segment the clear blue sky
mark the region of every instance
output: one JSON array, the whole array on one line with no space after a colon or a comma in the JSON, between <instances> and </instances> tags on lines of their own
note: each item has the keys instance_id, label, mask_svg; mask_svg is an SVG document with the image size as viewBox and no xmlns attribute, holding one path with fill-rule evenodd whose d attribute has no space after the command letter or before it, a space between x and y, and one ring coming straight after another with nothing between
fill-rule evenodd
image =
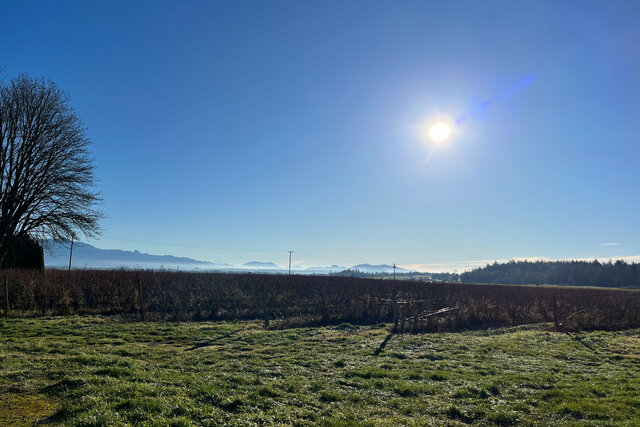
<instances>
[{"instance_id":1,"label":"clear blue sky","mask_svg":"<svg viewBox=\"0 0 640 427\"><path fill-rule=\"evenodd\" d=\"M104 204L103 238L89 242L101 247L175 254L218 262L272 261L285 265L288 249L295 250L294 259L305 265L351 265L362 262L460 266L460 262L542 256L552 258L640 255L640 25L639 1L461 1L447 2L375 1L65 2L4 2L1 7L0 64L4 80L22 72L53 79L67 92L88 129ZM453 138L437 148L425 142L415 127L438 118L467 117L456 125Z\"/></svg>"}]
</instances>

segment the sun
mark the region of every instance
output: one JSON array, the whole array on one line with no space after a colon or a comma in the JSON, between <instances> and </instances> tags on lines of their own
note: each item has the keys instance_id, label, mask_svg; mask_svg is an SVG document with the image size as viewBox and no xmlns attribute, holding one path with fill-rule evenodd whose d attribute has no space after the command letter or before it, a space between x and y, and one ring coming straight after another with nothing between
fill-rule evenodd
<instances>
[{"instance_id":1,"label":"sun","mask_svg":"<svg viewBox=\"0 0 640 427\"><path fill-rule=\"evenodd\" d=\"M434 141L438 143L443 142L448 139L451 133L451 128L445 123L441 122L437 122L429 128L428 133L429 137Z\"/></svg>"}]
</instances>

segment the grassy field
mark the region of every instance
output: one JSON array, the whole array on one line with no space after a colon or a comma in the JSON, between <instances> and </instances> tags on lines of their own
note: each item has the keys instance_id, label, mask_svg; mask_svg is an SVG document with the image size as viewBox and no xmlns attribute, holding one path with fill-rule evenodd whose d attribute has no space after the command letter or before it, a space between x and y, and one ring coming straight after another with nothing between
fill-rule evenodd
<instances>
[{"instance_id":1,"label":"grassy field","mask_svg":"<svg viewBox=\"0 0 640 427\"><path fill-rule=\"evenodd\" d=\"M389 325L365 326L341 326L264 331L258 322L123 323L108 317L59 317L53 318L0 320L0 425L27 425L34 422L74 425L219 425L223 424L368 425L459 425L473 422L482 425L640 425L640 330L570 334L546 332L543 325L469 332L394 335L389 338Z\"/></svg>"}]
</instances>

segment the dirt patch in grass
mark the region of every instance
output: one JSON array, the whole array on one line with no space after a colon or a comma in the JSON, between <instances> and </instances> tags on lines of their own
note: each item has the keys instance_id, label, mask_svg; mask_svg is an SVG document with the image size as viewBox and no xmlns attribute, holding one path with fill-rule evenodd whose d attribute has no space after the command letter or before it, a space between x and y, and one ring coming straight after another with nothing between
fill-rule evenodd
<instances>
[{"instance_id":1,"label":"dirt patch in grass","mask_svg":"<svg viewBox=\"0 0 640 427\"><path fill-rule=\"evenodd\" d=\"M46 419L52 417L58 408L58 402L45 396L38 394L26 394L8 393L4 392L0 394L0 425L5 426L26 426Z\"/></svg>"}]
</instances>

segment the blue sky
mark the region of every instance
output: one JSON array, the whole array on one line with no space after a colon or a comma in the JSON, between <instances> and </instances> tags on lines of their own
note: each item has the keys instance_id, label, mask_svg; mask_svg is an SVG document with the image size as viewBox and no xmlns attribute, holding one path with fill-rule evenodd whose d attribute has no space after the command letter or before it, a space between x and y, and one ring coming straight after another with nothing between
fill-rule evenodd
<instances>
[{"instance_id":1,"label":"blue sky","mask_svg":"<svg viewBox=\"0 0 640 427\"><path fill-rule=\"evenodd\" d=\"M98 247L130 249L232 263L259 260L286 264L288 248L299 265L353 265L361 262L424 265L433 269L461 268L475 261L531 257L570 258L635 256L639 254L640 114L640 25L640 2L529 1L385 2L364 1L118 2L3 2L0 32L0 77L6 79L23 72L52 79L68 92L90 135L105 214L102 239L88 241ZM439 119L452 121L464 115L448 142L435 146L423 138L419 128Z\"/></svg>"}]
</instances>

